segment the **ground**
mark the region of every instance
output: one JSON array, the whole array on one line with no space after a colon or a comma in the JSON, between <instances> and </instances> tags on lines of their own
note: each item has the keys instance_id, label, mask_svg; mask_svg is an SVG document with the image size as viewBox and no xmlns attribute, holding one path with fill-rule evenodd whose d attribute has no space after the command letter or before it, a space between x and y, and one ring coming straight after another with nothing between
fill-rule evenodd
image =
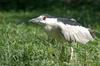
<instances>
[{"instance_id":1,"label":"ground","mask_svg":"<svg viewBox=\"0 0 100 66\"><path fill-rule=\"evenodd\" d=\"M32 10L34 11L17 11L19 12L13 11L6 12L2 11L0 13L0 66L67 66L68 64L67 61L68 57L66 56L70 53L66 50L69 48L67 41L64 45L63 52L61 52L61 43L55 40L50 39L50 41L48 38L46 34L42 30L42 28L37 26L37 25L30 23L28 23L28 20L35 16L37 16L43 13L43 11L36 11ZM92 42L90 42L85 45L81 44L77 44L72 47L76 50L74 51L77 57L77 58L73 59L78 61L72 61L69 65L72 66L100 66L100 38L98 34L97 33L100 33L100 20L98 12L92 12L88 10L84 11L84 13L83 15L80 11L76 10L65 10L59 11L59 9L55 9L54 11L50 12L48 12L48 14L60 16L69 16L74 17L77 19L79 19L79 21L82 25L93 29L96 31L97 31L96 36L94 41ZM81 15L79 14L81 13Z\"/></svg>"}]
</instances>

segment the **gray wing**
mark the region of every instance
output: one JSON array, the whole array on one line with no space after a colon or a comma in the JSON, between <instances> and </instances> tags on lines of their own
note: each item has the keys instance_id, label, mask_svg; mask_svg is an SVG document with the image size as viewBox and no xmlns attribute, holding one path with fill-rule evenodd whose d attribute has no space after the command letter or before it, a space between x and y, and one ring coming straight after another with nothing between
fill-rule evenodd
<instances>
[{"instance_id":1,"label":"gray wing","mask_svg":"<svg viewBox=\"0 0 100 66\"><path fill-rule=\"evenodd\" d=\"M75 19L71 18L58 18L57 21L59 22L63 22L64 24L75 25L80 25L80 23L78 23Z\"/></svg>"}]
</instances>

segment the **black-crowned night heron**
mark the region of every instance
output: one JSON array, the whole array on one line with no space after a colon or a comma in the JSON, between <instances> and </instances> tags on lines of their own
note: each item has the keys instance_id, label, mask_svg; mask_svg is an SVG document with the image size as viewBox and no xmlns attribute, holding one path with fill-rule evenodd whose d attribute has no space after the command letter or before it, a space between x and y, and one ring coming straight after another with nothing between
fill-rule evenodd
<instances>
[{"instance_id":1,"label":"black-crowned night heron","mask_svg":"<svg viewBox=\"0 0 100 66\"><path fill-rule=\"evenodd\" d=\"M44 28L47 34L52 37L58 39L62 40L60 41L76 42L80 43L81 44L86 44L88 42L93 40L93 38L89 31L89 29L82 26L74 19L72 18L63 18L57 17L59 18L48 15L41 15L38 17L34 18L29 21L30 22L37 23L41 24ZM71 47L70 46L71 50L71 58L69 59L72 59L73 53L73 48Z\"/></svg>"}]
</instances>

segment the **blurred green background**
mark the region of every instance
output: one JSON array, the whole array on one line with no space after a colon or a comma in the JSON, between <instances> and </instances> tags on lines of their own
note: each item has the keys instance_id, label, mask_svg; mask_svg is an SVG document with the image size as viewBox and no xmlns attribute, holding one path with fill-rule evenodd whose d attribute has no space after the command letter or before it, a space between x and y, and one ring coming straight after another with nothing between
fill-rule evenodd
<instances>
[{"instance_id":1,"label":"blurred green background","mask_svg":"<svg viewBox=\"0 0 100 66\"><path fill-rule=\"evenodd\" d=\"M100 8L100 3L99 5L100 1L100 0L0 0L0 9L11 10L9 9L20 10L18 9L24 10L28 10L41 9L45 9L49 7L50 8L55 7L53 6L60 7L66 7L64 8L70 7L75 9L76 8L87 8L96 10L100 10L99 6Z\"/></svg>"},{"instance_id":2,"label":"blurred green background","mask_svg":"<svg viewBox=\"0 0 100 66\"><path fill-rule=\"evenodd\" d=\"M100 66L100 4L100 0L0 0L0 66ZM42 14L48 14L54 16L67 17L71 17L75 18L78 22L84 26L92 29L95 31L96 31L94 38L95 40L92 42L90 42L85 45L81 44L77 44L73 45L74 51L74 55L76 55L76 59L75 57L72 62L69 63L67 62L69 57L67 56L71 53L68 50L69 46L67 41L63 44L55 40L50 39L50 41L45 33L42 28L38 26L28 22L33 17L41 15ZM63 50L61 49L61 45L65 46L64 47Z\"/></svg>"}]
</instances>

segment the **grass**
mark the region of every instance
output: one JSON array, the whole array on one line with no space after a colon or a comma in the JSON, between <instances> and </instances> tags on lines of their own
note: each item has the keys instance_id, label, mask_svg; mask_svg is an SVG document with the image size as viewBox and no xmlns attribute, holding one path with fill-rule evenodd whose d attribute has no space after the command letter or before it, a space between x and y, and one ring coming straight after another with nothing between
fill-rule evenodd
<instances>
[{"instance_id":1,"label":"grass","mask_svg":"<svg viewBox=\"0 0 100 66\"><path fill-rule=\"evenodd\" d=\"M28 23L28 20L35 16L39 15L45 12L43 11L35 11L35 10L31 12L27 11L26 12L22 11L17 12L13 11L5 12L0 12L0 66L100 66L100 39L98 34L96 34L97 36L93 42L89 42L89 43L85 45L79 44L74 45L73 48L75 49L75 53L77 57L77 58L68 65L67 60L69 52L66 50L69 48L67 42L64 45L63 43L64 47L63 52L61 52L61 43L55 40L48 40L48 38L46 34L42 31L42 28L37 26L30 23ZM79 18L80 19L80 23L87 27L88 27L92 28L98 32L100 32L100 20L98 12L91 12L91 10L85 10L81 17L80 12L82 11L74 10L70 10L62 9L62 12L61 9L55 9L55 7L53 11L48 11L47 13L52 15L63 16L72 16L77 19ZM75 61L76 60L78 61Z\"/></svg>"}]
</instances>

